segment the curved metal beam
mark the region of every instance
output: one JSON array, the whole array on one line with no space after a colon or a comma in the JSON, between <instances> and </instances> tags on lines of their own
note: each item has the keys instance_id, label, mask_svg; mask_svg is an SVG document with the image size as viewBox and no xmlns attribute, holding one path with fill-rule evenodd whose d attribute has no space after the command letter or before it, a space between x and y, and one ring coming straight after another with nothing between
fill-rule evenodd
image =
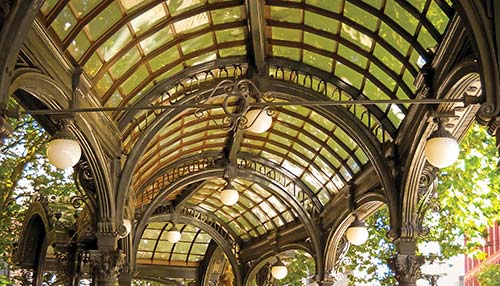
<instances>
[{"instance_id":1,"label":"curved metal beam","mask_svg":"<svg viewBox=\"0 0 500 286\"><path fill-rule=\"evenodd\" d=\"M174 87L185 79L204 72L209 72L215 69L223 69L229 66L236 67L239 62L243 65L247 64L246 58L238 57L230 57L228 58L220 59L202 64L186 68L180 73L160 82L149 90L136 101L134 102L133 106L145 106L154 100L154 97L159 96L165 91ZM138 111L125 111L118 121L118 127L122 132L133 120ZM206 93L218 84L219 78L214 78L206 89ZM124 99L120 106L126 104L129 100ZM129 93L129 97L135 96L134 92Z\"/></svg>"}]
</instances>

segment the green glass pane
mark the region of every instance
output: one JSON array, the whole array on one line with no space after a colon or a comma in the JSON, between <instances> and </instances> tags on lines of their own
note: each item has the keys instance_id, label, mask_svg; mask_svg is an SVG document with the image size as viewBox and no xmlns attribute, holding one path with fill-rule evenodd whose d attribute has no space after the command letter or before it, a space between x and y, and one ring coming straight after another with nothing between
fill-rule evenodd
<instances>
[{"instance_id":1,"label":"green glass pane","mask_svg":"<svg viewBox=\"0 0 500 286\"><path fill-rule=\"evenodd\" d=\"M125 94L127 94L140 84L141 82L147 78L149 74L146 68L147 67L142 66L136 70L121 86L122 89Z\"/></svg>"},{"instance_id":2,"label":"green glass pane","mask_svg":"<svg viewBox=\"0 0 500 286\"><path fill-rule=\"evenodd\" d=\"M313 52L310 52L304 49L303 54L303 61L304 63L323 70L329 72L331 72L333 63L333 59Z\"/></svg>"},{"instance_id":3,"label":"green glass pane","mask_svg":"<svg viewBox=\"0 0 500 286\"><path fill-rule=\"evenodd\" d=\"M205 34L195 38L185 41L180 44L182 51L185 55L196 51L202 49L212 46L214 43L211 34Z\"/></svg>"},{"instance_id":4,"label":"green glass pane","mask_svg":"<svg viewBox=\"0 0 500 286\"><path fill-rule=\"evenodd\" d=\"M330 200L330 196L327 190L325 189L321 189L321 190L317 195L318 198L322 204L323 205L324 205Z\"/></svg>"},{"instance_id":5,"label":"green glass pane","mask_svg":"<svg viewBox=\"0 0 500 286\"><path fill-rule=\"evenodd\" d=\"M145 1L143 0L120 0L120 1L122 5L127 11L127 12L131 12L131 11L143 6L143 5L148 3L152 1L150 0Z\"/></svg>"},{"instance_id":6,"label":"green glass pane","mask_svg":"<svg viewBox=\"0 0 500 286\"><path fill-rule=\"evenodd\" d=\"M109 69L111 76L115 79L119 78L120 77L129 69L135 64L138 62L141 57L140 53L139 52L135 46L134 48L130 49L126 54L121 57L119 61L118 61Z\"/></svg>"},{"instance_id":7,"label":"green glass pane","mask_svg":"<svg viewBox=\"0 0 500 286\"><path fill-rule=\"evenodd\" d=\"M342 23L341 32L341 37L346 39L351 42L357 45L367 51L370 51L374 41L373 40L372 38L347 25L344 23Z\"/></svg>"},{"instance_id":8,"label":"green glass pane","mask_svg":"<svg viewBox=\"0 0 500 286\"><path fill-rule=\"evenodd\" d=\"M208 245L206 244L194 244L191 250L191 254L197 254L201 255L205 254L206 250Z\"/></svg>"},{"instance_id":9,"label":"green glass pane","mask_svg":"<svg viewBox=\"0 0 500 286\"><path fill-rule=\"evenodd\" d=\"M158 77L156 79L157 82L161 82L161 81L170 77L176 74L177 74L183 70L183 65L181 64L178 65L170 69L169 70Z\"/></svg>"},{"instance_id":10,"label":"green glass pane","mask_svg":"<svg viewBox=\"0 0 500 286\"><path fill-rule=\"evenodd\" d=\"M150 67L151 67L153 71L155 71L171 63L180 58L180 56L178 50L176 46L175 46L173 47L172 47L166 51L153 58L153 59L149 61Z\"/></svg>"},{"instance_id":11,"label":"green glass pane","mask_svg":"<svg viewBox=\"0 0 500 286\"><path fill-rule=\"evenodd\" d=\"M393 91L396 85L396 81L392 78L375 64L370 64L369 71L373 76L384 84L389 90Z\"/></svg>"},{"instance_id":12,"label":"green glass pane","mask_svg":"<svg viewBox=\"0 0 500 286\"><path fill-rule=\"evenodd\" d=\"M183 20L174 23L174 27L176 31L177 34L183 34L193 32L209 26L209 21L208 14L206 13L201 13L196 15L195 15Z\"/></svg>"},{"instance_id":13,"label":"green glass pane","mask_svg":"<svg viewBox=\"0 0 500 286\"><path fill-rule=\"evenodd\" d=\"M419 69L419 65L420 63L424 63L425 65L425 62L423 62L423 58L420 55L416 50L412 50L409 61L412 66L416 69L418 70Z\"/></svg>"},{"instance_id":14,"label":"green glass pane","mask_svg":"<svg viewBox=\"0 0 500 286\"><path fill-rule=\"evenodd\" d=\"M110 59L124 46L132 39L132 37L127 26L123 27L110 37L104 44L100 46L97 50L102 57L103 57L104 61L108 61Z\"/></svg>"},{"instance_id":15,"label":"green glass pane","mask_svg":"<svg viewBox=\"0 0 500 286\"><path fill-rule=\"evenodd\" d=\"M140 259L151 259L152 255L152 252L138 251L137 254L137 258Z\"/></svg>"},{"instance_id":16,"label":"green glass pane","mask_svg":"<svg viewBox=\"0 0 500 286\"><path fill-rule=\"evenodd\" d=\"M113 81L110 76L106 73L99 81L96 85L96 90L99 95L104 95L109 88L110 88L113 83Z\"/></svg>"},{"instance_id":17,"label":"green glass pane","mask_svg":"<svg viewBox=\"0 0 500 286\"><path fill-rule=\"evenodd\" d=\"M240 46L231 48L224 49L220 49L219 51L220 57L240 56L246 55L246 47L244 46Z\"/></svg>"},{"instance_id":18,"label":"green glass pane","mask_svg":"<svg viewBox=\"0 0 500 286\"><path fill-rule=\"evenodd\" d=\"M120 105L123 99L123 98L120 92L118 91L116 91L108 100L105 105L107 107L116 107Z\"/></svg>"},{"instance_id":19,"label":"green glass pane","mask_svg":"<svg viewBox=\"0 0 500 286\"><path fill-rule=\"evenodd\" d=\"M348 2L346 2L344 9L344 15L355 22L371 30L371 31L375 31L377 27L377 25L380 20L376 17L362 9L361 9L354 5Z\"/></svg>"},{"instance_id":20,"label":"green glass pane","mask_svg":"<svg viewBox=\"0 0 500 286\"><path fill-rule=\"evenodd\" d=\"M187 259L187 255L185 254L177 254L175 253L171 255L171 259L169 260L174 261L186 261Z\"/></svg>"},{"instance_id":21,"label":"green glass pane","mask_svg":"<svg viewBox=\"0 0 500 286\"><path fill-rule=\"evenodd\" d=\"M136 35L139 35L156 24L167 15L166 14L163 4L159 4L143 13L137 17L131 20L130 23Z\"/></svg>"},{"instance_id":22,"label":"green glass pane","mask_svg":"<svg viewBox=\"0 0 500 286\"><path fill-rule=\"evenodd\" d=\"M380 45L378 43L375 47L373 54L383 63L391 69L397 74L399 74L400 73L403 66L403 64L395 57L384 48Z\"/></svg>"},{"instance_id":23,"label":"green glass pane","mask_svg":"<svg viewBox=\"0 0 500 286\"><path fill-rule=\"evenodd\" d=\"M428 20L432 23L441 34L444 34L446 28L449 21L448 17L439 6L435 1L431 1L429 8L428 8L426 16Z\"/></svg>"},{"instance_id":24,"label":"green glass pane","mask_svg":"<svg viewBox=\"0 0 500 286\"><path fill-rule=\"evenodd\" d=\"M402 27L409 33L414 36L419 21L411 14L393 0L388 0L386 4L385 12L388 16Z\"/></svg>"},{"instance_id":25,"label":"green glass pane","mask_svg":"<svg viewBox=\"0 0 500 286\"><path fill-rule=\"evenodd\" d=\"M59 0L45 0L41 8L42 13L45 15L49 14L50 12L58 1Z\"/></svg>"},{"instance_id":26,"label":"green glass pane","mask_svg":"<svg viewBox=\"0 0 500 286\"><path fill-rule=\"evenodd\" d=\"M397 105L391 105L391 107L387 116L392 123L397 127L400 125L405 116L403 112L401 110Z\"/></svg>"},{"instance_id":27,"label":"green glass pane","mask_svg":"<svg viewBox=\"0 0 500 286\"><path fill-rule=\"evenodd\" d=\"M420 44L426 49L432 49L436 47L437 46L437 42L436 41L430 34L425 27L422 26L422 27L419 34L417 39Z\"/></svg>"},{"instance_id":28,"label":"green glass pane","mask_svg":"<svg viewBox=\"0 0 500 286\"><path fill-rule=\"evenodd\" d=\"M310 26L317 29L329 32L335 34L337 34L339 30L339 21L338 21L334 19L306 11L305 13L304 20L305 25Z\"/></svg>"},{"instance_id":29,"label":"green glass pane","mask_svg":"<svg viewBox=\"0 0 500 286\"><path fill-rule=\"evenodd\" d=\"M305 0L306 4L307 4L321 8L327 10L335 12L335 13L339 14L342 8L343 0L331 0L327 1L321 0Z\"/></svg>"},{"instance_id":30,"label":"green glass pane","mask_svg":"<svg viewBox=\"0 0 500 286\"><path fill-rule=\"evenodd\" d=\"M278 7L271 6L271 19L283 22L300 23L302 20L302 10L292 8Z\"/></svg>"},{"instance_id":31,"label":"green glass pane","mask_svg":"<svg viewBox=\"0 0 500 286\"><path fill-rule=\"evenodd\" d=\"M242 8L238 6L239 7L235 7L222 9L211 11L211 13L213 24L219 24L231 22L234 22L242 19Z\"/></svg>"},{"instance_id":32,"label":"green glass pane","mask_svg":"<svg viewBox=\"0 0 500 286\"><path fill-rule=\"evenodd\" d=\"M272 27L271 29L272 37L273 39L282 40L294 41L296 42L300 41L302 32L299 30L291 29L276 27Z\"/></svg>"},{"instance_id":33,"label":"green glass pane","mask_svg":"<svg viewBox=\"0 0 500 286\"><path fill-rule=\"evenodd\" d=\"M86 73L92 77L96 76L95 75L102 66L103 65L97 54L93 54L84 66L85 67L83 67Z\"/></svg>"},{"instance_id":34,"label":"green glass pane","mask_svg":"<svg viewBox=\"0 0 500 286\"><path fill-rule=\"evenodd\" d=\"M382 91L379 87L374 84L369 80L366 80L365 86L364 87L363 94L368 98L372 100L383 100L390 99L390 97Z\"/></svg>"},{"instance_id":35,"label":"green glass pane","mask_svg":"<svg viewBox=\"0 0 500 286\"><path fill-rule=\"evenodd\" d=\"M149 37L140 42L141 47L146 55L147 55L161 46L172 40L174 36L173 35L171 30L169 26L155 33Z\"/></svg>"},{"instance_id":36,"label":"green glass pane","mask_svg":"<svg viewBox=\"0 0 500 286\"><path fill-rule=\"evenodd\" d=\"M74 16L74 15L70 9L67 5L59 14L55 19L51 26L62 41L67 35L68 35L72 28L76 23L77 22Z\"/></svg>"},{"instance_id":37,"label":"green glass pane","mask_svg":"<svg viewBox=\"0 0 500 286\"><path fill-rule=\"evenodd\" d=\"M406 71L403 74L403 79L406 84L410 89L412 92L416 92L415 91L414 81L415 79L408 70L404 70Z\"/></svg>"},{"instance_id":38,"label":"green glass pane","mask_svg":"<svg viewBox=\"0 0 500 286\"><path fill-rule=\"evenodd\" d=\"M400 34L396 32L386 24L382 23L380 27L379 34L381 38L382 38L390 44L398 51L404 56L406 56L407 52L410 47L410 45Z\"/></svg>"},{"instance_id":39,"label":"green glass pane","mask_svg":"<svg viewBox=\"0 0 500 286\"><path fill-rule=\"evenodd\" d=\"M343 45L339 45L338 52L339 55L353 63L364 69L366 68L368 62L367 58L354 51L347 47Z\"/></svg>"},{"instance_id":40,"label":"green glass pane","mask_svg":"<svg viewBox=\"0 0 500 286\"><path fill-rule=\"evenodd\" d=\"M70 4L75 12L76 16L80 19L93 9L97 4L101 2L100 0L70 0Z\"/></svg>"},{"instance_id":41,"label":"green glass pane","mask_svg":"<svg viewBox=\"0 0 500 286\"><path fill-rule=\"evenodd\" d=\"M217 43L221 43L225 42L243 40L245 39L245 30L242 28L235 28L233 29L229 29L215 32L216 36Z\"/></svg>"},{"instance_id":42,"label":"green glass pane","mask_svg":"<svg viewBox=\"0 0 500 286\"><path fill-rule=\"evenodd\" d=\"M409 3L413 6L420 12L422 12L422 10L423 10L425 6L427 1L417 0L408 0Z\"/></svg>"},{"instance_id":43,"label":"green glass pane","mask_svg":"<svg viewBox=\"0 0 500 286\"><path fill-rule=\"evenodd\" d=\"M318 48L328 51L333 52L335 51L337 46L337 42L333 40L320 36L308 32L304 32L304 43L312 46Z\"/></svg>"},{"instance_id":44,"label":"green glass pane","mask_svg":"<svg viewBox=\"0 0 500 286\"><path fill-rule=\"evenodd\" d=\"M363 76L359 73L355 71L347 66L339 62L335 65L335 69L334 74L348 84L355 87L359 89L361 88Z\"/></svg>"},{"instance_id":45,"label":"green glass pane","mask_svg":"<svg viewBox=\"0 0 500 286\"><path fill-rule=\"evenodd\" d=\"M187 66L193 66L205 63L212 61L215 61L217 58L217 56L215 52L209 52L191 59L185 62Z\"/></svg>"},{"instance_id":46,"label":"green glass pane","mask_svg":"<svg viewBox=\"0 0 500 286\"><path fill-rule=\"evenodd\" d=\"M113 2L104 10L97 16L93 18L93 19L87 26L88 30L91 40L95 40L100 36L107 30L122 17L122 15L119 6L116 2Z\"/></svg>"},{"instance_id":47,"label":"green glass pane","mask_svg":"<svg viewBox=\"0 0 500 286\"><path fill-rule=\"evenodd\" d=\"M369 4L377 9L381 9L383 4L386 1L384 0L363 0L364 2ZM418 0L416 1L420 1L422 0Z\"/></svg>"},{"instance_id":48,"label":"green glass pane","mask_svg":"<svg viewBox=\"0 0 500 286\"><path fill-rule=\"evenodd\" d=\"M273 56L275 57L279 57L288 58L296 61L300 60L300 50L297 48L286 47L273 45L272 48Z\"/></svg>"},{"instance_id":49,"label":"green glass pane","mask_svg":"<svg viewBox=\"0 0 500 286\"><path fill-rule=\"evenodd\" d=\"M190 1L182 0L168 0L167 2L168 8L170 12L172 15L176 15L181 13L185 11L191 10L196 7L198 7L202 5L207 1L205 0L188 0Z\"/></svg>"},{"instance_id":50,"label":"green glass pane","mask_svg":"<svg viewBox=\"0 0 500 286\"><path fill-rule=\"evenodd\" d=\"M74 58L78 61L79 61L84 52L87 50L90 45L90 44L87 38L83 32L81 32L71 43L68 48L68 50L73 57Z\"/></svg>"}]
</instances>

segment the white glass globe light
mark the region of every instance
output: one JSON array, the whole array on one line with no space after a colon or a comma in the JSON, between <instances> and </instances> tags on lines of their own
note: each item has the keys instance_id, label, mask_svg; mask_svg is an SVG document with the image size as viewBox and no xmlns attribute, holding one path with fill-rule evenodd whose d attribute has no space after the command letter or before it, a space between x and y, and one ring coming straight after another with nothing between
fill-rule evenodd
<instances>
[{"instance_id":1,"label":"white glass globe light","mask_svg":"<svg viewBox=\"0 0 500 286\"><path fill-rule=\"evenodd\" d=\"M454 138L446 137L432 137L427 140L424 153L427 159L432 165L438 168L443 168L447 167L451 165L458 159L459 151L460 151L458 143Z\"/></svg>"},{"instance_id":2,"label":"white glass globe light","mask_svg":"<svg viewBox=\"0 0 500 286\"><path fill-rule=\"evenodd\" d=\"M269 115L266 110L262 109L255 109L248 111L245 115L248 121L247 123L248 129L248 131L255 133L263 133L267 131L271 127L273 120L272 121L272 116Z\"/></svg>"},{"instance_id":3,"label":"white glass globe light","mask_svg":"<svg viewBox=\"0 0 500 286\"><path fill-rule=\"evenodd\" d=\"M346 232L346 236L349 242L354 245L360 245L364 244L367 240L369 236L368 230L366 224L362 221L357 218L355 220L347 230Z\"/></svg>"},{"instance_id":4,"label":"white glass globe light","mask_svg":"<svg viewBox=\"0 0 500 286\"><path fill-rule=\"evenodd\" d=\"M167 240L171 243L175 243L179 242L181 238L181 234L179 230L174 226L169 230L168 229L167 234L166 236Z\"/></svg>"},{"instance_id":5,"label":"white glass globe light","mask_svg":"<svg viewBox=\"0 0 500 286\"><path fill-rule=\"evenodd\" d=\"M229 183L228 183L224 189L220 192L220 199L223 204L229 206L231 206L237 203L239 199L239 194L237 190Z\"/></svg>"},{"instance_id":6,"label":"white glass globe light","mask_svg":"<svg viewBox=\"0 0 500 286\"><path fill-rule=\"evenodd\" d=\"M286 277L288 272L287 269L287 268L279 258L278 261L274 264L272 265L271 269L271 273L274 278L280 280L278 279L282 279Z\"/></svg>"},{"instance_id":7,"label":"white glass globe light","mask_svg":"<svg viewBox=\"0 0 500 286\"><path fill-rule=\"evenodd\" d=\"M75 140L63 138L57 138L50 141L47 148L47 156L50 163L56 167L62 169L73 167L80 160L81 154L81 149L79 143Z\"/></svg>"},{"instance_id":8,"label":"white glass globe light","mask_svg":"<svg viewBox=\"0 0 500 286\"><path fill-rule=\"evenodd\" d=\"M123 219L123 222L119 229L119 232L118 232L120 236L121 237L123 238L129 235L132 229L132 223L130 219Z\"/></svg>"}]
</instances>

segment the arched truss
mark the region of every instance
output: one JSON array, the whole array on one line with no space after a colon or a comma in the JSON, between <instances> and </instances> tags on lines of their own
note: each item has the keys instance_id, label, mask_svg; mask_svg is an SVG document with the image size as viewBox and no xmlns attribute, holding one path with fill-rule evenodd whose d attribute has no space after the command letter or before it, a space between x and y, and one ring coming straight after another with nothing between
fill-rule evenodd
<instances>
[{"instance_id":1,"label":"arched truss","mask_svg":"<svg viewBox=\"0 0 500 286\"><path fill-rule=\"evenodd\" d=\"M361 120L367 120L367 116L363 110L357 112L355 107L348 111L341 107L327 107L325 108L314 108L313 110L338 125L338 127L346 132L363 150L371 163L379 166L376 170L378 171L384 186L389 201L393 200L394 192L394 186L391 181L392 176L388 170L391 169L387 166L382 166L387 163L382 158L383 153L380 145L375 138L375 134L368 134L372 132L378 133L377 128L375 128L370 132L363 124ZM140 158L140 150L146 150L146 146L161 129L164 125L165 126L183 113L176 110L170 110L162 113L148 123L142 133L136 140L135 144L131 150L119 185L118 204L125 199L125 194L131 181L131 177L136 165ZM270 81L270 89L280 92L277 97L284 100L314 100L323 99L324 95L320 93L298 85L294 87L288 84L283 84L279 81ZM179 104L183 102L189 102L186 96ZM195 97L198 93L192 93L188 97ZM293 96L293 94L300 94L300 96ZM352 122L358 122L358 124L352 124Z\"/></svg>"},{"instance_id":2,"label":"arched truss","mask_svg":"<svg viewBox=\"0 0 500 286\"><path fill-rule=\"evenodd\" d=\"M86 1L84 5L77 1L45 1L37 20L37 31L42 31L65 61L77 63L83 67L90 86L88 94L97 106L141 107L150 105L191 103L196 95L209 92L221 79L250 78L264 91L274 91L280 100L304 101L332 99L414 99L418 95L413 84L419 73L420 64L432 61L438 46L456 21L456 9L469 20L482 61L495 63L488 25L481 4L466 0L383 1L340 0L336 1L287 1L279 0L253 1L234 0L226 1L196 0L184 5L176 5L177 1ZM172 183L140 208L145 208L139 227L144 227L148 219L165 200L188 207L193 207L191 195L212 178L222 178L226 167L223 163L228 150L237 150L236 164L239 168L238 176L249 181L265 181L269 192L280 197L281 202L289 198L288 206L306 227L307 234L313 236L311 249L317 256L317 267L329 271L337 258L335 253L322 253L318 238L313 235L318 225L314 215L346 188L338 187L321 197L315 192L326 185L315 188L307 184L307 170L297 175L271 159L278 157L303 161L313 149L304 140L291 147L279 141L300 141L295 133L307 134L312 146L321 140L304 127L292 126L284 117L299 120L332 137L339 148L324 146L333 158L324 165L338 175L344 168L348 174L339 185L346 186L358 174L339 153L348 149L344 139L360 146L354 149L367 158L366 163L354 155L351 159L360 169L367 167L376 172L383 195L374 199L383 201L389 205L393 228L412 218L414 203L417 198L415 180L407 183L409 191L400 198L394 182L392 164L386 161L386 153L404 139L414 155L406 169L417 173L407 174L403 178L418 176L422 170L421 139L430 133L433 124L420 123L416 131L406 132L403 117L424 109L400 105L381 106L311 107L308 115L282 108L269 137L233 132L215 134L210 138L193 140L192 145L208 143L208 148L193 148L174 158L154 151L152 141L162 136L162 132L189 116L189 111L172 110L160 111L117 111L107 117L107 122L122 133L122 149L128 156L117 184L108 179L115 175L109 170L118 167L118 153L111 154L112 164L100 143L102 139L92 136L93 119L79 117L74 131L83 144L97 187L100 222L109 222L101 231L114 232L114 225L133 213L129 208L127 216L122 206L156 182L146 180L143 172L157 179L158 175L175 165L179 166L197 152L219 158L214 164L183 176L173 177ZM481 111L483 120L498 112L495 89L498 67L482 65L487 102ZM472 64L467 67L474 72L454 71L449 78L443 79L436 97L459 90L455 82L478 80ZM66 106L68 92L53 83L42 95L32 91L46 106L56 109ZM343 209L334 221L328 240L333 250L349 222L347 209ZM311 120L311 113L326 119L345 134L341 140L330 130ZM299 186L302 197L291 195L285 184ZM284 184L268 170L273 169L288 180ZM187 120L180 128L188 130L198 122ZM12 86L31 85L20 76ZM151 164L155 157L151 152L167 163ZM320 166L311 160L303 170ZM366 203L366 213L377 203ZM228 227L225 231L233 237L238 235ZM316 151L313 158L328 156ZM177 198L167 197L176 192L181 195ZM369 191L364 196L380 196ZM282 148L286 150L286 155L275 150ZM305 150L301 155L293 149ZM275 149L266 146L270 141ZM485 34L488 39L478 41ZM44 89L34 85L28 88ZM334 160L342 161L337 167ZM216 129L207 124L207 129Z\"/></svg>"},{"instance_id":3,"label":"arched truss","mask_svg":"<svg viewBox=\"0 0 500 286\"><path fill-rule=\"evenodd\" d=\"M237 170L237 177L252 181L259 182L261 186L267 189L272 193L283 203L292 209L302 223L308 235L311 239L312 247L317 255L321 256L320 240L318 236L319 232L316 225L309 214L304 209L293 197L276 182L257 172L253 171ZM225 168L219 167L214 167L210 166L205 169L201 169L186 175L168 184L164 190L156 196L142 213L142 218L138 225L136 234L140 234L140 232L145 226L147 218L152 215L157 207L164 201L166 197L174 191L187 185L195 182L205 180L211 178L220 178L223 174Z\"/></svg>"},{"instance_id":4,"label":"arched truss","mask_svg":"<svg viewBox=\"0 0 500 286\"><path fill-rule=\"evenodd\" d=\"M314 255L310 248L307 245L295 243L293 244L288 244L281 246L277 249L276 248L276 253L271 252L267 253L256 260L252 262L246 276L245 277L243 285L251 285L251 281L255 278L258 272L264 267L270 263L274 263L275 256L287 251L300 250L308 253L314 257ZM316 273L322 272L321 266L315 263ZM317 260L314 261L317 262Z\"/></svg>"},{"instance_id":5,"label":"arched truss","mask_svg":"<svg viewBox=\"0 0 500 286\"><path fill-rule=\"evenodd\" d=\"M92 189L85 189L89 198L91 206L97 206L97 211L101 219L111 222L115 215L114 199L112 201L111 185L108 166L106 164L106 157L95 134L93 133L89 118L82 116L75 118L77 128L72 128L72 131L81 143L83 153L86 160L86 164L80 164L81 167L79 173L88 173L84 176L78 176L81 178L86 177L90 181L86 183L92 184ZM13 81L10 87L9 93L13 94L19 91L25 91L19 95L23 97L21 100L26 104L36 104L31 108L39 108L60 109L67 105L69 96L67 91L52 79L34 70L27 69L25 70L18 70L13 77ZM48 122L48 128L54 129L53 122ZM27 97L33 97L38 103L29 103L34 101Z\"/></svg>"}]
</instances>

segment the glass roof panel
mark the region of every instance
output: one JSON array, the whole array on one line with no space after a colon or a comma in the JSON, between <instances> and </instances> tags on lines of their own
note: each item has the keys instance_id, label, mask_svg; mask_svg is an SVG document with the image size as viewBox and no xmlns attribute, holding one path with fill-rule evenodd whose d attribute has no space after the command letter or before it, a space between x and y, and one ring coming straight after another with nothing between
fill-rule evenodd
<instances>
[{"instance_id":1,"label":"glass roof panel","mask_svg":"<svg viewBox=\"0 0 500 286\"><path fill-rule=\"evenodd\" d=\"M164 8L163 4L159 4L145 12L139 16L131 20L130 23L136 35L138 35L142 33L152 27L162 19L166 16L166 12Z\"/></svg>"},{"instance_id":2,"label":"glass roof panel","mask_svg":"<svg viewBox=\"0 0 500 286\"><path fill-rule=\"evenodd\" d=\"M71 6L75 12L75 13L78 19L84 16L90 12L95 6L101 2L100 0L88 0L84 1L78 0L71 0L70 3Z\"/></svg>"},{"instance_id":3,"label":"glass roof panel","mask_svg":"<svg viewBox=\"0 0 500 286\"><path fill-rule=\"evenodd\" d=\"M61 40L65 38L66 37L77 22L77 20L71 10L69 6L66 6L59 14L55 19L51 26L54 30Z\"/></svg>"},{"instance_id":4,"label":"glass roof panel","mask_svg":"<svg viewBox=\"0 0 500 286\"><path fill-rule=\"evenodd\" d=\"M94 18L85 28L89 35L91 40L95 40L100 36L107 30L122 17L122 12L121 14L120 8L117 2L113 2L105 9Z\"/></svg>"}]
</instances>

